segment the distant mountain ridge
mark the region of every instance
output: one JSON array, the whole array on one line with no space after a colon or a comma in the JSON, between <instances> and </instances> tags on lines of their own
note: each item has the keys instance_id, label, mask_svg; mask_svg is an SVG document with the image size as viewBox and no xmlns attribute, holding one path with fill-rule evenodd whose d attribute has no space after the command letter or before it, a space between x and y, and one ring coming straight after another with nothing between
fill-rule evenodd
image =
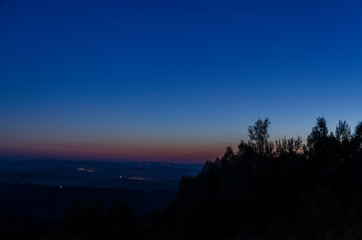
<instances>
[{"instance_id":1,"label":"distant mountain ridge","mask_svg":"<svg viewBox=\"0 0 362 240\"><path fill-rule=\"evenodd\" d=\"M183 176L194 176L200 172L202 168L202 164L178 164L166 162L112 162L90 161L51 160L47 159L31 159L33 160L12 161L0 160L0 182L4 182L22 184L38 184L52 186L70 186L108 188L117 188L146 190L177 189L179 180Z\"/></svg>"}]
</instances>

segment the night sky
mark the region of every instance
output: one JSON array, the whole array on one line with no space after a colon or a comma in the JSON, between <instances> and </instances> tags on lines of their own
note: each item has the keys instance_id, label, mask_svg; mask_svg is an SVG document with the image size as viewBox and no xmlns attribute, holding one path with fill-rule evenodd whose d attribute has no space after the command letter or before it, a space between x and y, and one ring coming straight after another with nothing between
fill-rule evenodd
<instances>
[{"instance_id":1,"label":"night sky","mask_svg":"<svg viewBox=\"0 0 362 240\"><path fill-rule=\"evenodd\" d=\"M289 1L153 1L77 1L1 0L0 8L0 157L12 159L44 158L71 159L190 162L203 162L220 156L227 145L236 146L241 139L247 140L247 127L260 118L269 117L271 138L302 136L305 140L319 115L326 118L330 130L334 130L338 120L347 120L353 128L362 118L362 1Z\"/></svg>"}]
</instances>

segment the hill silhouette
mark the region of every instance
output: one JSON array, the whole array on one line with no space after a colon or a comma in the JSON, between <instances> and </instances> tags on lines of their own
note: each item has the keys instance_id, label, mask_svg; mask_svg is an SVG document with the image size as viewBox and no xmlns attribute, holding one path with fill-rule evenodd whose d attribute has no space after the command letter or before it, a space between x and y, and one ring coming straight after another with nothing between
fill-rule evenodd
<instances>
[{"instance_id":1,"label":"hill silhouette","mask_svg":"<svg viewBox=\"0 0 362 240\"><path fill-rule=\"evenodd\" d=\"M231 147L227 147L223 157L213 162L206 162L202 172L196 177L183 177L176 197L169 205L160 218L164 228L169 230L160 239L289 239L360 239L362 232L362 153L361 148L362 130L362 122L358 124L353 135L346 121L340 121L334 133L328 131L325 118L318 118L315 126L307 139L307 145L303 145L301 137L286 139L281 139L274 142L267 141L269 137L268 128L270 123L268 119L263 120L259 119L254 125L249 127L249 141L240 143L236 154Z\"/></svg>"}]
</instances>

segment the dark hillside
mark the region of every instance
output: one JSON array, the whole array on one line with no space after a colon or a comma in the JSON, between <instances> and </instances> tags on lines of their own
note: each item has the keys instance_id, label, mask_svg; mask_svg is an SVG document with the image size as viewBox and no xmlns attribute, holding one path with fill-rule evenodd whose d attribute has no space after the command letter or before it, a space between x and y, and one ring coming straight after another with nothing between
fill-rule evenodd
<instances>
[{"instance_id":1,"label":"dark hillside","mask_svg":"<svg viewBox=\"0 0 362 240\"><path fill-rule=\"evenodd\" d=\"M269 142L268 128L270 123L268 119L256 121L255 125L249 127L249 143L241 142L235 154L231 146L227 148L223 157L213 162L207 162L199 176L182 178L176 198L168 206L165 211L150 221L155 239L362 239L362 153L361 149L362 137L362 122L358 124L353 135L347 123L340 121L334 133L329 133L324 118L319 118L307 140L307 146L303 145L300 137Z\"/></svg>"},{"instance_id":2,"label":"dark hillside","mask_svg":"<svg viewBox=\"0 0 362 240\"><path fill-rule=\"evenodd\" d=\"M143 214L155 209L163 209L169 201L175 196L175 191L169 190L144 191L124 189L96 188L74 187L53 187L38 185L0 183L0 213L19 215L27 215L43 217L59 217L76 202L90 202L98 200L107 205L114 199L121 201L126 200L132 209L138 214Z\"/></svg>"}]
</instances>

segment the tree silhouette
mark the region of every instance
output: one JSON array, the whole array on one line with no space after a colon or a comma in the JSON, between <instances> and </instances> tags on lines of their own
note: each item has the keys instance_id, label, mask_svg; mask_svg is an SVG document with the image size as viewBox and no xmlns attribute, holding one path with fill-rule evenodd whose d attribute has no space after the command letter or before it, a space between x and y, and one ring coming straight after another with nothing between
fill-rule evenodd
<instances>
[{"instance_id":1,"label":"tree silhouette","mask_svg":"<svg viewBox=\"0 0 362 240\"><path fill-rule=\"evenodd\" d=\"M257 155L258 156L253 158L253 171L255 175L257 162L260 158L261 157L271 153L273 147L269 144L268 140L270 136L268 132L268 128L270 124L269 118L264 118L266 119L262 120L259 118L254 124L253 126L249 126L248 128L249 144L254 150L257 154Z\"/></svg>"},{"instance_id":2,"label":"tree silhouette","mask_svg":"<svg viewBox=\"0 0 362 240\"><path fill-rule=\"evenodd\" d=\"M302 138L299 136L298 135L296 139L292 138L287 139L285 136L283 139L276 140L275 143L275 151L276 155L281 157L284 156L288 156L297 155L299 151L301 151L303 147Z\"/></svg>"},{"instance_id":3,"label":"tree silhouette","mask_svg":"<svg viewBox=\"0 0 362 240\"><path fill-rule=\"evenodd\" d=\"M354 137L359 144L360 146L358 146L358 147L362 148L362 147L361 143L362 145L362 121L358 123L355 129Z\"/></svg>"},{"instance_id":4,"label":"tree silhouette","mask_svg":"<svg viewBox=\"0 0 362 240\"><path fill-rule=\"evenodd\" d=\"M328 131L327 124L325 118L321 117L318 117L317 120L316 126L312 127L312 132L308 135L307 140L307 142L309 157L316 160L317 158L319 162L326 162L330 161L328 154L336 156L327 150L334 149L336 149L330 147L331 142L334 142L335 138L332 132L330 136L328 136ZM331 140L333 141L328 141Z\"/></svg>"},{"instance_id":5,"label":"tree silhouette","mask_svg":"<svg viewBox=\"0 0 362 240\"><path fill-rule=\"evenodd\" d=\"M317 120L316 126L313 127L312 131L309 135L307 139L307 143L309 150L314 151L315 151L319 148L323 148L323 144L324 144L328 136L328 130L327 126L326 121L323 117L318 117Z\"/></svg>"},{"instance_id":6,"label":"tree silhouette","mask_svg":"<svg viewBox=\"0 0 362 240\"><path fill-rule=\"evenodd\" d=\"M253 126L249 126L248 128L249 144L254 147L255 150L258 154L262 155L266 152L268 145L268 140L270 136L268 132L268 128L270 124L269 118L264 118L266 119L262 120L259 118L255 123Z\"/></svg>"},{"instance_id":7,"label":"tree silhouette","mask_svg":"<svg viewBox=\"0 0 362 240\"><path fill-rule=\"evenodd\" d=\"M233 150L231 146L228 146L225 151L223 158L222 156L222 161L231 161L234 155L234 154Z\"/></svg>"},{"instance_id":8,"label":"tree silhouette","mask_svg":"<svg viewBox=\"0 0 362 240\"><path fill-rule=\"evenodd\" d=\"M339 120L339 122L336 128L336 137L339 142L348 142L351 140L352 134L351 136L351 131L349 125L345 120L343 121Z\"/></svg>"}]
</instances>

